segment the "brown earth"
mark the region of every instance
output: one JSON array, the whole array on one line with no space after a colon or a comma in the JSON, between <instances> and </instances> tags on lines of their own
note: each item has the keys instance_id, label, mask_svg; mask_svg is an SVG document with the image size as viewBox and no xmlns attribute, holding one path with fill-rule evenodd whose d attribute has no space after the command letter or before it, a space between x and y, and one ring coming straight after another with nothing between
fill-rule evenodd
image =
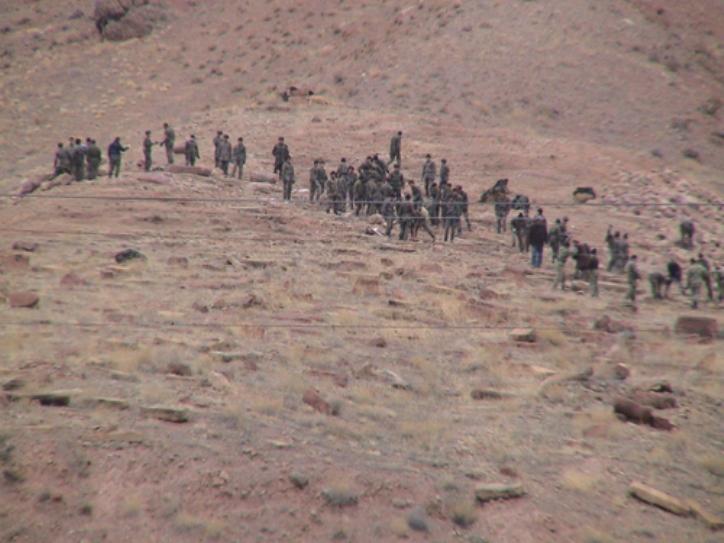
<instances>
[{"instance_id":1,"label":"brown earth","mask_svg":"<svg viewBox=\"0 0 724 543\"><path fill-rule=\"evenodd\" d=\"M630 233L644 273L661 268L671 253L683 262L692 255L674 245L679 220L690 216L697 224L696 244L714 262L722 262L722 114L724 14L717 1L505 2L230 2L166 1L167 24L141 40L100 42L92 19L92 2L82 3L83 16L71 18L78 1L0 2L0 189L5 195L48 170L55 142L91 135L105 146L117 134L132 145L121 178L57 186L24 199L0 197L0 541L479 541L500 542L718 541L721 536L696 517L673 515L627 496L636 480L722 517L722 342L674 333L676 318L690 313L687 301L673 288L671 301L655 302L641 289L637 312L623 304L624 278L603 272L600 298L551 290L552 265L536 272L494 232L490 206L472 204L473 229L453 244L403 243L365 234L365 219L334 217L306 201L306 170L318 155L331 162L385 151L391 132L404 129L403 170L417 178L425 152L450 160L454 182L463 184L473 200L499 176L543 206L549 219L569 215L575 237L600 247L608 223ZM194 131L201 140L201 166L210 167L210 139L217 128L245 137L250 155L246 174L270 172L270 149L279 134L288 137L299 178L292 206L281 203L280 186L170 173L149 179L136 169L143 129L153 129L155 140L167 119L181 140ZM670 382L677 407L654 412L674 424L672 432L618 420L612 412L615 399L634 396L662 381ZM474 499L477 484L521 482L526 496L485 503ZM570 196L576 186L595 186L598 199L576 206ZM291 85L315 91L313 96L282 101L279 93ZM17 292L37 295L34 307L11 307ZM129 247L146 256L118 264L113 257ZM532 327L535 342L513 341L511 331ZM697 314L721 321L721 308L707 303ZM595 330L594 321L606 313L614 324ZM699 160L683 159L685 149L696 150Z\"/></svg>"}]
</instances>

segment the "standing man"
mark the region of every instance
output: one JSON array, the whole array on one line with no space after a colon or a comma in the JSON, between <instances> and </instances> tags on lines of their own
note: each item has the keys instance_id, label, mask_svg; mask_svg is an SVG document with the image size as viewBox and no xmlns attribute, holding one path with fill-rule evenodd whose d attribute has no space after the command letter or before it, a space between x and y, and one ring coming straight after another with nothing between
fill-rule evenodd
<instances>
[{"instance_id":1,"label":"standing man","mask_svg":"<svg viewBox=\"0 0 724 543\"><path fill-rule=\"evenodd\" d=\"M187 166L194 166L196 161L200 156L198 145L196 140L195 135L192 134L189 139L185 143L184 148L185 160Z\"/></svg>"},{"instance_id":2,"label":"standing man","mask_svg":"<svg viewBox=\"0 0 724 543\"><path fill-rule=\"evenodd\" d=\"M398 131L397 134L392 137L390 143L390 160L388 164L394 162L399 166L401 163L401 149L402 131Z\"/></svg>"},{"instance_id":3,"label":"standing man","mask_svg":"<svg viewBox=\"0 0 724 543\"><path fill-rule=\"evenodd\" d=\"M637 267L637 255L632 255L625 266L628 288L626 299L628 300L633 304L635 304L637 283L640 278L640 274Z\"/></svg>"},{"instance_id":4,"label":"standing man","mask_svg":"<svg viewBox=\"0 0 724 543\"><path fill-rule=\"evenodd\" d=\"M546 219L543 214L543 210L539 208L536 216L530 222L528 234L529 240L529 244L532 248L531 263L534 268L540 268L542 263L544 246L547 241L548 236Z\"/></svg>"},{"instance_id":5,"label":"standing man","mask_svg":"<svg viewBox=\"0 0 724 543\"><path fill-rule=\"evenodd\" d=\"M220 147L224 139L222 131L217 131L217 133L213 140L213 142L215 153L214 155L215 159L215 168L221 168L220 151Z\"/></svg>"},{"instance_id":6,"label":"standing man","mask_svg":"<svg viewBox=\"0 0 724 543\"><path fill-rule=\"evenodd\" d=\"M71 163L74 177L76 181L82 181L85 176L85 164L86 148L82 145L81 140L77 138L71 152Z\"/></svg>"},{"instance_id":7,"label":"standing man","mask_svg":"<svg viewBox=\"0 0 724 543\"><path fill-rule=\"evenodd\" d=\"M274 173L277 174L278 173L281 178L282 171L282 167L287 160L290 159L290 152L288 147L283 137L279 137L277 143L272 150L272 154L275 160L274 167Z\"/></svg>"},{"instance_id":8,"label":"standing man","mask_svg":"<svg viewBox=\"0 0 724 543\"><path fill-rule=\"evenodd\" d=\"M556 266L556 274L553 285L553 290L560 286L561 290L565 290L565 268L566 262L570 254L568 249L569 245L568 241L566 240L559 249L558 257L555 262Z\"/></svg>"},{"instance_id":9,"label":"standing man","mask_svg":"<svg viewBox=\"0 0 724 543\"><path fill-rule=\"evenodd\" d=\"M499 234L506 231L507 217L511 208L510 200L506 194L501 194L494 203L494 208L496 219L496 232Z\"/></svg>"},{"instance_id":10,"label":"standing man","mask_svg":"<svg viewBox=\"0 0 724 543\"><path fill-rule=\"evenodd\" d=\"M591 251L590 257L588 261L588 279L589 283L590 293L592 297L599 297L598 277L599 261L597 254L597 249L593 248ZM565 243L568 243L567 239ZM559 255L560 258L560 252Z\"/></svg>"},{"instance_id":11,"label":"standing man","mask_svg":"<svg viewBox=\"0 0 724 543\"><path fill-rule=\"evenodd\" d=\"M421 178L422 178L424 185L425 195L426 197L430 196L430 186L435 182L437 171L436 165L434 161L432 161L430 154L426 154L426 160L423 166Z\"/></svg>"},{"instance_id":12,"label":"standing man","mask_svg":"<svg viewBox=\"0 0 724 543\"><path fill-rule=\"evenodd\" d=\"M164 133L164 140L160 143L166 148L167 160L168 164L174 164L174 156L175 134L174 130L170 127L168 123L163 123Z\"/></svg>"},{"instance_id":13,"label":"standing man","mask_svg":"<svg viewBox=\"0 0 724 543\"><path fill-rule=\"evenodd\" d=\"M229 138L228 134L224 134L220 142L219 142L217 150L219 166L223 172L225 177L228 177L229 165L232 159L232 147Z\"/></svg>"},{"instance_id":14,"label":"standing man","mask_svg":"<svg viewBox=\"0 0 724 543\"><path fill-rule=\"evenodd\" d=\"M689 291L691 299L691 307L694 309L698 308L701 289L708 277L708 274L703 264L695 259L691 259L689 268L687 272L687 287Z\"/></svg>"},{"instance_id":15,"label":"standing man","mask_svg":"<svg viewBox=\"0 0 724 543\"><path fill-rule=\"evenodd\" d=\"M392 188L393 194L398 200L401 199L401 195L402 189L404 185L404 177L401 172L399 163L396 163L393 170L389 175L389 182Z\"/></svg>"},{"instance_id":16,"label":"standing man","mask_svg":"<svg viewBox=\"0 0 724 543\"><path fill-rule=\"evenodd\" d=\"M238 137L237 144L233 150L233 162L234 164L232 172L232 177L238 175L238 179L241 180L243 176L243 170L246 160L246 149L242 137Z\"/></svg>"},{"instance_id":17,"label":"standing man","mask_svg":"<svg viewBox=\"0 0 724 543\"><path fill-rule=\"evenodd\" d=\"M154 144L151 138L151 131L147 130L145 133L145 137L142 144L143 148L144 160L144 170L147 172L151 170L152 162L152 148Z\"/></svg>"},{"instance_id":18,"label":"standing man","mask_svg":"<svg viewBox=\"0 0 724 543\"><path fill-rule=\"evenodd\" d=\"M523 212L519 212L517 217L514 217L511 221L511 227L513 238L513 247L517 245L520 252L527 252L529 245L528 240L529 218L524 216Z\"/></svg>"},{"instance_id":19,"label":"standing man","mask_svg":"<svg viewBox=\"0 0 724 543\"><path fill-rule=\"evenodd\" d=\"M313 165L309 173L309 201L311 202L318 201L320 196L320 192L318 188L319 160L315 159Z\"/></svg>"},{"instance_id":20,"label":"standing man","mask_svg":"<svg viewBox=\"0 0 724 543\"><path fill-rule=\"evenodd\" d=\"M440 171L439 176L440 174L440 180L439 182L440 186L441 191L443 186L449 183L450 172L447 161L444 157L441 161Z\"/></svg>"},{"instance_id":21,"label":"standing man","mask_svg":"<svg viewBox=\"0 0 724 543\"><path fill-rule=\"evenodd\" d=\"M121 164L122 153L128 150L128 147L125 147L121 144L120 137L116 137L113 142L109 146L108 150L109 162L109 172L108 177L110 178L115 175L116 179L119 177Z\"/></svg>"},{"instance_id":22,"label":"standing man","mask_svg":"<svg viewBox=\"0 0 724 543\"><path fill-rule=\"evenodd\" d=\"M96 140L90 139L86 150L87 168L87 176L89 180L93 180L97 178L98 172L102 159L102 152L96 143Z\"/></svg>"},{"instance_id":23,"label":"standing man","mask_svg":"<svg viewBox=\"0 0 724 543\"><path fill-rule=\"evenodd\" d=\"M53 178L65 173L71 174L71 154L68 149L64 148L62 142L57 144L57 150L55 154L54 162L53 166L54 170Z\"/></svg>"},{"instance_id":24,"label":"standing man","mask_svg":"<svg viewBox=\"0 0 724 543\"><path fill-rule=\"evenodd\" d=\"M283 183L283 198L286 202L291 200L292 187L295 181L295 177L294 170L291 160L291 156L287 156L286 160L282 165L281 171L281 175Z\"/></svg>"}]
</instances>

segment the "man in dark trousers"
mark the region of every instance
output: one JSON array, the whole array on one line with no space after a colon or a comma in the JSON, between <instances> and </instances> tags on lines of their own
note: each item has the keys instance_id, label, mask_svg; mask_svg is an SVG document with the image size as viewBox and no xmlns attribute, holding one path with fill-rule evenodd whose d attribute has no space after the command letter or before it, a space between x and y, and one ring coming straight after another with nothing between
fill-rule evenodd
<instances>
[{"instance_id":1,"label":"man in dark trousers","mask_svg":"<svg viewBox=\"0 0 724 543\"><path fill-rule=\"evenodd\" d=\"M534 268L540 268L542 263L544 246L548 238L547 227L547 223L543 214L543 210L539 208L536 216L531 220L528 231L529 243L532 250L531 263Z\"/></svg>"}]
</instances>

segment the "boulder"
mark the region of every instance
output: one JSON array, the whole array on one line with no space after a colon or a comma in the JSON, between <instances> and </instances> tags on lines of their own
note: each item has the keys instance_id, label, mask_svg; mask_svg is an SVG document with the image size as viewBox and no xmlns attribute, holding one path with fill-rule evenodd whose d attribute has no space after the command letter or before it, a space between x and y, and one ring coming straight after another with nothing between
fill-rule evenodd
<instances>
[{"instance_id":1,"label":"boulder","mask_svg":"<svg viewBox=\"0 0 724 543\"><path fill-rule=\"evenodd\" d=\"M37 306L39 302L39 298L37 294L30 292L15 292L9 294L8 299L10 307L15 308L33 308Z\"/></svg>"},{"instance_id":2,"label":"boulder","mask_svg":"<svg viewBox=\"0 0 724 543\"><path fill-rule=\"evenodd\" d=\"M103 38L112 41L123 41L135 38L141 38L151 33L155 25L166 20L165 9L159 5L150 4L149 0L95 0L93 19L94 18L97 29Z\"/></svg>"},{"instance_id":3,"label":"boulder","mask_svg":"<svg viewBox=\"0 0 724 543\"><path fill-rule=\"evenodd\" d=\"M536 341L536 334L534 329L530 328L520 328L510 331L510 337L511 339L517 342L525 342L532 343Z\"/></svg>"},{"instance_id":4,"label":"boulder","mask_svg":"<svg viewBox=\"0 0 724 543\"><path fill-rule=\"evenodd\" d=\"M694 316L682 316L677 319L675 326L675 330L677 334L696 335L708 338L716 338L718 335L718 322L715 318Z\"/></svg>"},{"instance_id":5,"label":"boulder","mask_svg":"<svg viewBox=\"0 0 724 543\"><path fill-rule=\"evenodd\" d=\"M212 173L210 169L196 166L188 166L177 164L172 164L167 167L167 170L172 173L181 174L188 174L200 176L205 177L210 177Z\"/></svg>"}]
</instances>

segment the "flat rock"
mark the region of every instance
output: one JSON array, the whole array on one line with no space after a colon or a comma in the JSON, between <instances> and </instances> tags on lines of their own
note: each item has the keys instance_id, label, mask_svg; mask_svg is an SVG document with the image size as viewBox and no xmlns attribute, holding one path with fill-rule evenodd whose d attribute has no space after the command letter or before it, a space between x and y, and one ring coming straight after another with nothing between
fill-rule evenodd
<instances>
[{"instance_id":1,"label":"flat rock","mask_svg":"<svg viewBox=\"0 0 724 543\"><path fill-rule=\"evenodd\" d=\"M141 410L144 415L155 418L162 421L176 423L184 423L190 420L189 414L187 410L183 408L167 406L150 406L148 407L143 407Z\"/></svg>"},{"instance_id":2,"label":"flat rock","mask_svg":"<svg viewBox=\"0 0 724 543\"><path fill-rule=\"evenodd\" d=\"M250 182L255 183L276 184L278 179L274 176L258 173L252 173L250 176Z\"/></svg>"},{"instance_id":3,"label":"flat rock","mask_svg":"<svg viewBox=\"0 0 724 543\"><path fill-rule=\"evenodd\" d=\"M536 341L536 334L534 329L530 328L519 328L511 331L510 334L510 338L515 341L520 342L525 342L532 343Z\"/></svg>"},{"instance_id":4,"label":"flat rock","mask_svg":"<svg viewBox=\"0 0 724 543\"><path fill-rule=\"evenodd\" d=\"M14 254L10 255L4 255L0 256L0 270L5 271L18 271L27 270L30 264L30 260L27 255Z\"/></svg>"},{"instance_id":5,"label":"flat rock","mask_svg":"<svg viewBox=\"0 0 724 543\"><path fill-rule=\"evenodd\" d=\"M83 286L88 284L86 280L83 279L73 272L69 272L61 278L60 283L61 286L68 287Z\"/></svg>"},{"instance_id":6,"label":"flat rock","mask_svg":"<svg viewBox=\"0 0 724 543\"><path fill-rule=\"evenodd\" d=\"M524 496L526 493L521 483L514 483L510 484L500 483L489 483L478 485L475 490L475 495L477 500L482 503L494 500L518 498Z\"/></svg>"},{"instance_id":7,"label":"flat rock","mask_svg":"<svg viewBox=\"0 0 724 543\"><path fill-rule=\"evenodd\" d=\"M39 244L33 242L17 241L12 244L12 249L18 251L35 252Z\"/></svg>"},{"instance_id":8,"label":"flat rock","mask_svg":"<svg viewBox=\"0 0 724 543\"><path fill-rule=\"evenodd\" d=\"M8 294L8 300L10 307L15 308L33 308L37 306L39 302L39 297L37 294L30 292L16 292Z\"/></svg>"},{"instance_id":9,"label":"flat rock","mask_svg":"<svg viewBox=\"0 0 724 543\"><path fill-rule=\"evenodd\" d=\"M115 261L120 264L128 261L136 259L140 259L145 260L146 258L143 254L138 251L134 249L127 249L122 251L121 251L115 255Z\"/></svg>"},{"instance_id":10,"label":"flat rock","mask_svg":"<svg viewBox=\"0 0 724 543\"><path fill-rule=\"evenodd\" d=\"M55 391L46 391L30 395L31 399L38 401L41 405L46 406L62 407L70 405L72 398L80 394L80 390L59 390Z\"/></svg>"},{"instance_id":11,"label":"flat rock","mask_svg":"<svg viewBox=\"0 0 724 543\"><path fill-rule=\"evenodd\" d=\"M210 169L196 166L189 166L174 164L168 166L168 171L172 173L181 174L188 174L200 176L205 177L210 177L212 173Z\"/></svg>"},{"instance_id":12,"label":"flat rock","mask_svg":"<svg viewBox=\"0 0 724 543\"><path fill-rule=\"evenodd\" d=\"M90 407L94 408L101 407L113 409L124 410L129 409L129 403L125 400L119 398L101 397L90 397L82 400L81 404L85 407Z\"/></svg>"},{"instance_id":13,"label":"flat rock","mask_svg":"<svg viewBox=\"0 0 724 543\"><path fill-rule=\"evenodd\" d=\"M718 334L718 322L715 318L694 316L682 316L677 319L675 326L675 332L679 334L693 335L697 335L708 338L716 338Z\"/></svg>"},{"instance_id":14,"label":"flat rock","mask_svg":"<svg viewBox=\"0 0 724 543\"><path fill-rule=\"evenodd\" d=\"M663 492L639 482L633 482L629 488L629 493L634 497L644 502L658 507L674 514L682 516L687 516L692 513L689 505L683 501Z\"/></svg>"}]
</instances>

